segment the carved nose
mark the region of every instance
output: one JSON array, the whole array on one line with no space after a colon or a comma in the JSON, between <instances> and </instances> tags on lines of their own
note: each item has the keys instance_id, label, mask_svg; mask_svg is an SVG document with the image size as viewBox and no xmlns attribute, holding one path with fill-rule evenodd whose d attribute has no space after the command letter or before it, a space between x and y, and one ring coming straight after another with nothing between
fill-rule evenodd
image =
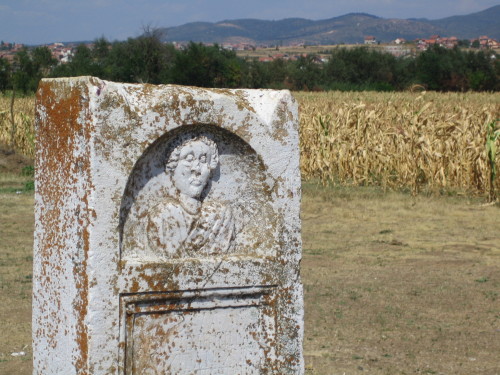
<instances>
[{"instance_id":1,"label":"carved nose","mask_svg":"<svg viewBox=\"0 0 500 375\"><path fill-rule=\"evenodd\" d=\"M191 170L196 172L200 171L200 164L199 160L194 160L191 164Z\"/></svg>"}]
</instances>

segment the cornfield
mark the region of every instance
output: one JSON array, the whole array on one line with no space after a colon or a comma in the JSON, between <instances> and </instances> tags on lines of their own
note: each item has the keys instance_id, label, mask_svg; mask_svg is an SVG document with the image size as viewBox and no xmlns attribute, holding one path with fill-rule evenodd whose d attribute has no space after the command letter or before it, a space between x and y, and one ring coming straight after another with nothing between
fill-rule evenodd
<instances>
[{"instance_id":1,"label":"cornfield","mask_svg":"<svg viewBox=\"0 0 500 375\"><path fill-rule=\"evenodd\" d=\"M34 157L34 97L14 98L14 102L10 97L0 95L0 142L10 146L16 150L29 157Z\"/></svg>"},{"instance_id":2,"label":"cornfield","mask_svg":"<svg viewBox=\"0 0 500 375\"><path fill-rule=\"evenodd\" d=\"M311 93L295 92L300 108L301 170L304 179L319 179L324 182L361 185L378 185L385 188L410 189L414 193L424 191L454 191L482 195L500 191L500 172L491 185L491 163L486 153L487 132L492 123L498 128L500 115L500 95L484 93L447 94L430 92L411 93L339 92ZM26 156L34 157L34 97L16 98L12 113L10 97L0 97L0 142L11 145ZM496 139L497 149L500 149L500 139Z\"/></svg>"},{"instance_id":3,"label":"cornfield","mask_svg":"<svg viewBox=\"0 0 500 375\"><path fill-rule=\"evenodd\" d=\"M325 182L362 185L379 185L385 188L410 189L414 194L423 191L452 191L483 195L500 190L500 180L497 175L493 187L490 182L490 164L486 151L487 132L492 123L499 127L500 107L500 94L468 93L463 94L426 92L380 93L367 92L355 93L328 92L324 93L295 93L300 106L301 167L304 179L318 178Z\"/></svg>"}]
</instances>

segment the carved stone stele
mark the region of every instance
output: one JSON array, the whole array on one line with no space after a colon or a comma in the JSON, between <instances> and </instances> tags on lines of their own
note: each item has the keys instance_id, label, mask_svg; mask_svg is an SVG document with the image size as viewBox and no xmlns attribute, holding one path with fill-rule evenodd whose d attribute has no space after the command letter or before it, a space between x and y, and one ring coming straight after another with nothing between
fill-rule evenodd
<instances>
[{"instance_id":1,"label":"carved stone stele","mask_svg":"<svg viewBox=\"0 0 500 375\"><path fill-rule=\"evenodd\" d=\"M203 89L191 87L120 84L89 77L42 80L37 93L36 114L36 186L33 303L34 374L88 375L217 374L301 374L304 370L302 354L303 324L303 305L299 271L301 255L300 218L300 185L297 104L288 91Z\"/></svg>"}]
</instances>

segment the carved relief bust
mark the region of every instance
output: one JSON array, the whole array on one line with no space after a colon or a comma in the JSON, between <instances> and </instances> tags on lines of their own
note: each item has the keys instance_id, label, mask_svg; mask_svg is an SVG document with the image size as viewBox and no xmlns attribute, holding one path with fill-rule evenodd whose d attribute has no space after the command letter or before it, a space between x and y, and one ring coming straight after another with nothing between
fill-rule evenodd
<instances>
[{"instance_id":1,"label":"carved relief bust","mask_svg":"<svg viewBox=\"0 0 500 375\"><path fill-rule=\"evenodd\" d=\"M166 162L165 170L170 176L176 191L175 196L167 196L148 213L146 228L148 246L153 253L161 257L175 258L207 256L226 253L229 249L234 236L234 225L233 216L230 208L217 201L203 201L202 194L207 187L213 171L217 168L219 161L218 147L214 141L205 136L182 136L173 145L173 149Z\"/></svg>"},{"instance_id":2,"label":"carved relief bust","mask_svg":"<svg viewBox=\"0 0 500 375\"><path fill-rule=\"evenodd\" d=\"M131 174L122 199L121 217L122 221L121 250L123 259L135 262L164 262L186 259L219 259L226 256L273 256L276 252L280 231L271 202L272 189L267 184L265 168L255 153L248 145L238 138L210 125L182 128L151 145L137 162Z\"/></svg>"}]
</instances>

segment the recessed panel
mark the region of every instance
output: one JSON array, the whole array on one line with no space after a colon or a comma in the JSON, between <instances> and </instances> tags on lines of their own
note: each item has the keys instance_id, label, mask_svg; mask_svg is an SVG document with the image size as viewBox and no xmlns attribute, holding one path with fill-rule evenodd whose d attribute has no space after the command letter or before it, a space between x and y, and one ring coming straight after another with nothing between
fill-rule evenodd
<instances>
[{"instance_id":1,"label":"recessed panel","mask_svg":"<svg viewBox=\"0 0 500 375\"><path fill-rule=\"evenodd\" d=\"M156 375L163 374L228 374L261 374L263 368L270 366L274 360L275 344L275 317L269 305L272 299L267 287L258 290L242 289L235 295L233 290L205 292L201 294L179 298L171 295L164 298L161 294L151 295L149 300L139 295L126 297L121 300L125 309L126 341L126 374Z\"/></svg>"}]
</instances>

